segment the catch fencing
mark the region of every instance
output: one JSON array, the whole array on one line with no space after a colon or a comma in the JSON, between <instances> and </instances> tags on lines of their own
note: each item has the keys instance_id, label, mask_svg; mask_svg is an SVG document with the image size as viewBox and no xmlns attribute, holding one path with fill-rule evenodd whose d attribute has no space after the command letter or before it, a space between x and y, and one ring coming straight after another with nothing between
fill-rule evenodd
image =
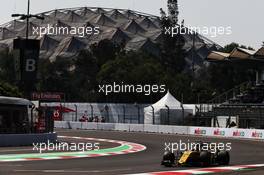
<instances>
[{"instance_id":1,"label":"catch fencing","mask_svg":"<svg viewBox=\"0 0 264 175\"><path fill-rule=\"evenodd\" d=\"M148 104L128 104L100 103L59 103L53 102L55 103L43 103L40 105L45 106L51 107L58 106L62 106L73 110L76 112L73 112L63 113L62 121L70 121L77 122L84 116L88 117L89 118L100 118L98 119L104 118L106 122L111 123L129 123L140 124L144 123L144 108L148 106Z\"/></svg>"},{"instance_id":2,"label":"catch fencing","mask_svg":"<svg viewBox=\"0 0 264 175\"><path fill-rule=\"evenodd\" d=\"M144 109L151 105L147 104L128 104L116 103L118 104L110 103L58 103L41 103L42 106L52 107L61 106L70 109L75 112L62 113L62 120L65 121L79 122L82 117L84 116L88 118L96 118L100 119L104 118L105 122L110 123L124 123L137 124L141 124L145 123ZM178 124L182 123L186 118L186 121L190 114L194 115L196 110L195 105L183 105L184 109L180 106L173 106L175 107L169 106L161 106L162 109L157 109L152 106L150 113L152 120L150 121L155 121L156 117L155 110L161 111L159 114L164 121L159 121L159 123L171 125ZM177 121L180 117L181 121Z\"/></svg>"}]
</instances>

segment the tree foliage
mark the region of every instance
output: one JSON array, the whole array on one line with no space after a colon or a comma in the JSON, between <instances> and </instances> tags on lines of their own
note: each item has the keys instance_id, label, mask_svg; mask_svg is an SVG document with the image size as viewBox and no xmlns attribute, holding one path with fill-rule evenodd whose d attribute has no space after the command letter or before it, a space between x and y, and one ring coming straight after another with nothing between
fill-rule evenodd
<instances>
[{"instance_id":1,"label":"tree foliage","mask_svg":"<svg viewBox=\"0 0 264 175\"><path fill-rule=\"evenodd\" d=\"M0 82L0 96L16 97L22 97L22 94L16 86L13 86L6 82Z\"/></svg>"},{"instance_id":2,"label":"tree foliage","mask_svg":"<svg viewBox=\"0 0 264 175\"><path fill-rule=\"evenodd\" d=\"M164 93L153 93L148 96L143 94L129 93L109 94L108 96L98 91L99 85L110 84L114 82L121 84L145 85L148 84L166 85L166 88L179 100L183 99L185 103L190 103L205 102L213 98L214 94L220 94L245 81L254 79L254 68L252 65L224 63L212 64L208 67L204 67L194 79L191 74L183 72L184 62L184 53L182 53L182 45L177 45L181 39L164 36L164 41L160 47L162 51L162 57L157 57L143 50L135 51L125 51L122 47L115 44L108 40L104 40L100 43L92 45L91 49L81 51L77 56L70 58L57 57L56 61L52 62L48 59L41 59L39 65L39 71L37 87L37 91L60 92L65 92L67 101L90 102L112 102L149 103L153 103L164 95ZM0 91L1 95L14 96L21 96L15 76L14 67L14 58L13 53L6 50L0 51L0 76L1 80L0 87ZM240 44L232 43L224 47L222 51L229 52Z\"/></svg>"},{"instance_id":3,"label":"tree foliage","mask_svg":"<svg viewBox=\"0 0 264 175\"><path fill-rule=\"evenodd\" d=\"M186 64L185 59L185 53L183 49L184 43L185 42L183 38L180 34L173 36L168 32L166 30L175 26L174 22L169 18L165 16L162 19L161 23L162 29L162 38L161 47L162 53L161 57L163 65L165 66L168 71L171 71L175 73L181 73L185 67Z\"/></svg>"},{"instance_id":4,"label":"tree foliage","mask_svg":"<svg viewBox=\"0 0 264 175\"><path fill-rule=\"evenodd\" d=\"M10 52L9 49L5 49L0 52L0 79L3 81L9 82L10 83L15 84L15 67L14 56L13 52Z\"/></svg>"}]
</instances>

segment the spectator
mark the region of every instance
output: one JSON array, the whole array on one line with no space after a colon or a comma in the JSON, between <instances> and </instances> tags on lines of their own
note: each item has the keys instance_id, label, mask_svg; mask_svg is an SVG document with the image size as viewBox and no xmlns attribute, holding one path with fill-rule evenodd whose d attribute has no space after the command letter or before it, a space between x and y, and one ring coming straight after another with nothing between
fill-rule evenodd
<instances>
[{"instance_id":1,"label":"spectator","mask_svg":"<svg viewBox=\"0 0 264 175\"><path fill-rule=\"evenodd\" d=\"M104 117L101 117L101 123L105 123L106 122Z\"/></svg>"},{"instance_id":2,"label":"spectator","mask_svg":"<svg viewBox=\"0 0 264 175\"><path fill-rule=\"evenodd\" d=\"M99 117L97 116L96 115L93 121L94 122L98 123L99 121Z\"/></svg>"},{"instance_id":3,"label":"spectator","mask_svg":"<svg viewBox=\"0 0 264 175\"><path fill-rule=\"evenodd\" d=\"M85 110L83 116L87 117L88 119L88 112L86 111Z\"/></svg>"},{"instance_id":4,"label":"spectator","mask_svg":"<svg viewBox=\"0 0 264 175\"><path fill-rule=\"evenodd\" d=\"M93 122L94 118L93 117L89 117L88 120L88 122Z\"/></svg>"},{"instance_id":5,"label":"spectator","mask_svg":"<svg viewBox=\"0 0 264 175\"><path fill-rule=\"evenodd\" d=\"M79 120L81 122L88 122L88 116L87 118L84 114Z\"/></svg>"}]
</instances>

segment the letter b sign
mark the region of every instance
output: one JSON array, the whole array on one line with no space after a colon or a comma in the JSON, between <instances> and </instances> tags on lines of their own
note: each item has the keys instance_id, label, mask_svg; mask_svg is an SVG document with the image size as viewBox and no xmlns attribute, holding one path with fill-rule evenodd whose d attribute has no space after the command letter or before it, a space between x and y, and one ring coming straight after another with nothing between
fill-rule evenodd
<instances>
[{"instance_id":1,"label":"letter b sign","mask_svg":"<svg viewBox=\"0 0 264 175\"><path fill-rule=\"evenodd\" d=\"M25 68L26 72L35 72L36 70L36 60L34 59L26 59L26 63Z\"/></svg>"},{"instance_id":2,"label":"letter b sign","mask_svg":"<svg viewBox=\"0 0 264 175\"><path fill-rule=\"evenodd\" d=\"M17 76L19 80L26 81L32 83L32 81L36 80L37 76L38 62L39 58L40 42L39 40L30 39L24 40L26 39L15 39L14 42L14 47L13 45L14 50L17 50L17 62L16 71L19 72L18 76Z\"/></svg>"}]
</instances>

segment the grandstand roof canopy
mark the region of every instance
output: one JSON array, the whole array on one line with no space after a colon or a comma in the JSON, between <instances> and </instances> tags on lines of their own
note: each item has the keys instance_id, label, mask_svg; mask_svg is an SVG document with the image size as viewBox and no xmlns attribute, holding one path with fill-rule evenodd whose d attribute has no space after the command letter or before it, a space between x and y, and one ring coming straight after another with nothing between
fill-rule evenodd
<instances>
[{"instance_id":1,"label":"grandstand roof canopy","mask_svg":"<svg viewBox=\"0 0 264 175\"><path fill-rule=\"evenodd\" d=\"M210 61L227 61L238 60L244 61L242 60L259 61L264 61L264 47L263 47L256 51L252 50L244 49L245 48L236 47L238 48L234 48L232 52L230 53L219 52L213 51L207 56L207 60Z\"/></svg>"},{"instance_id":2,"label":"grandstand roof canopy","mask_svg":"<svg viewBox=\"0 0 264 175\"><path fill-rule=\"evenodd\" d=\"M224 60L230 56L230 54L228 53L219 52L215 51L212 51L208 56L207 58L210 60L220 60L218 61L223 60Z\"/></svg>"},{"instance_id":3,"label":"grandstand roof canopy","mask_svg":"<svg viewBox=\"0 0 264 175\"><path fill-rule=\"evenodd\" d=\"M255 54L256 57L264 57L264 46L258 50Z\"/></svg>"}]
</instances>

